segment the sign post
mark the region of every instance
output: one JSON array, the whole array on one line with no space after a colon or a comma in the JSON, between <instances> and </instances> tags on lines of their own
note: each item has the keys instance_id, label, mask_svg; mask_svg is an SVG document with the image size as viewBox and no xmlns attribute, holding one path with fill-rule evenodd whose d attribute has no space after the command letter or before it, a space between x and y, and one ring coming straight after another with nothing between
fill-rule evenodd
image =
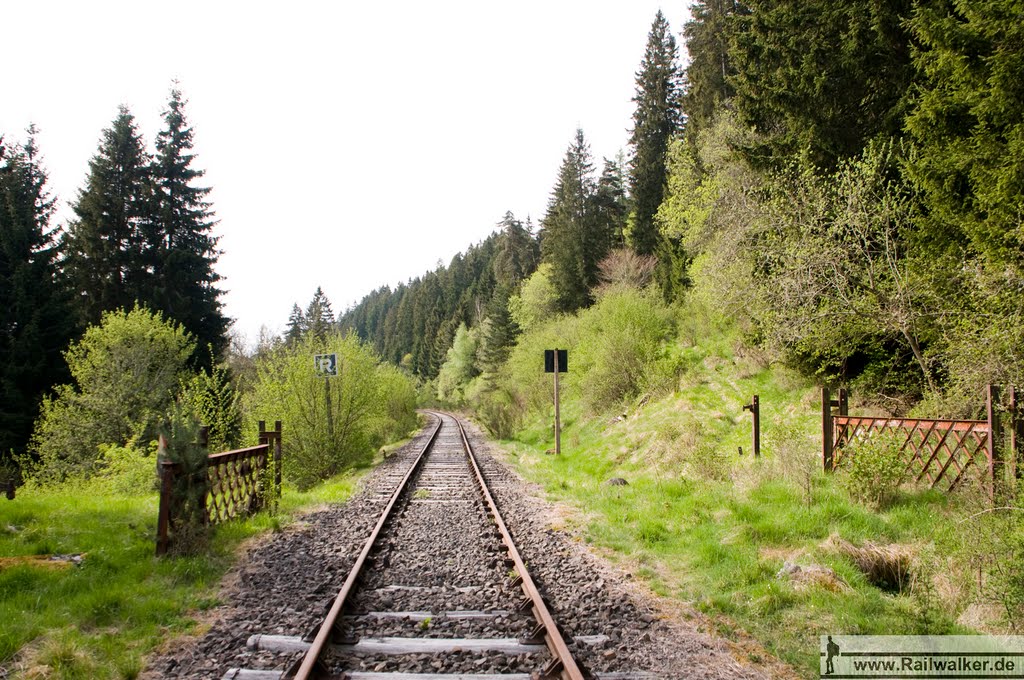
<instances>
[{"instance_id":1,"label":"sign post","mask_svg":"<svg viewBox=\"0 0 1024 680\"><path fill-rule=\"evenodd\" d=\"M328 438L333 442L334 436L333 417L330 386L330 377L336 377L338 373L337 357L335 353L329 354L314 355L314 366L316 374L324 377L325 393L325 399L327 415Z\"/></svg>"},{"instance_id":2,"label":"sign post","mask_svg":"<svg viewBox=\"0 0 1024 680\"><path fill-rule=\"evenodd\" d=\"M563 372L567 372L567 350L553 349L555 350L545 350L545 372L554 373L554 394L555 416L555 451L556 455L560 454L560 407L559 384L559 373Z\"/></svg>"}]
</instances>

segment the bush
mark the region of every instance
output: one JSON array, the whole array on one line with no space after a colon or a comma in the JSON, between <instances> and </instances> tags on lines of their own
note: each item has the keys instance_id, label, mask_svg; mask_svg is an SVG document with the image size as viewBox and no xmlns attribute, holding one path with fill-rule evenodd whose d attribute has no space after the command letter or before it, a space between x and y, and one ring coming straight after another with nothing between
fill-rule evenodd
<instances>
[{"instance_id":1,"label":"bush","mask_svg":"<svg viewBox=\"0 0 1024 680\"><path fill-rule=\"evenodd\" d=\"M65 356L75 384L56 387L56 397L44 399L30 447L40 460L39 474L44 478L60 480L71 474L92 474L98 469L102 445L134 447L137 442L147 442L154 438L156 427L173 401L176 388L194 348L194 342L180 325L146 309L137 308L129 312L120 311L104 313L100 325L89 327L80 341L71 345Z\"/></svg>"},{"instance_id":2,"label":"bush","mask_svg":"<svg viewBox=\"0 0 1024 680\"><path fill-rule=\"evenodd\" d=\"M303 489L355 465L369 461L377 448L387 440L403 435L415 427L415 389L409 378L397 368L383 365L371 349L352 336L334 334L323 340L308 338L290 347L281 347L258 360L256 383L246 402L247 428L254 433L258 419L284 422L283 453L285 474ZM314 371L313 355L335 352L338 358L338 375L330 378L318 377Z\"/></svg>"},{"instance_id":3,"label":"bush","mask_svg":"<svg viewBox=\"0 0 1024 680\"><path fill-rule=\"evenodd\" d=\"M890 504L895 497L905 473L906 467L903 454L900 449L904 437L898 432L873 431L861 439L848 445L841 460L844 483L852 498L880 510Z\"/></svg>"}]
</instances>

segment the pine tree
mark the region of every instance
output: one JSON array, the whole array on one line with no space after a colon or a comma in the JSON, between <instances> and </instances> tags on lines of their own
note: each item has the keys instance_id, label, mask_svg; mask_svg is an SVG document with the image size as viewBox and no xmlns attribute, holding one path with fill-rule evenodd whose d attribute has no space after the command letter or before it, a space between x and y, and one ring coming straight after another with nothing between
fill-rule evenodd
<instances>
[{"instance_id":1,"label":"pine tree","mask_svg":"<svg viewBox=\"0 0 1024 680\"><path fill-rule=\"evenodd\" d=\"M574 141L568 148L542 224L544 236L542 243L542 260L552 265L552 283L555 287L560 311L573 311L589 304L591 300L589 289L597 282L597 264L604 255L597 256L589 240L595 238L594 181L592 177L593 167L589 149L581 129L577 131Z\"/></svg>"},{"instance_id":2,"label":"pine tree","mask_svg":"<svg viewBox=\"0 0 1024 680\"><path fill-rule=\"evenodd\" d=\"M306 335L313 337L318 341L324 341L335 327L335 318L330 301L323 292L322 288L318 286L311 301L307 307L304 317L306 331Z\"/></svg>"},{"instance_id":3,"label":"pine tree","mask_svg":"<svg viewBox=\"0 0 1024 680\"><path fill-rule=\"evenodd\" d=\"M28 129L29 139L23 146L9 145L0 136L0 477L11 463L7 456L24 453L44 392L67 377L62 353L72 333L71 320L67 298L57 270L54 231L49 227L55 203L46 190L47 176L41 165L34 137L37 131L33 126Z\"/></svg>"},{"instance_id":4,"label":"pine tree","mask_svg":"<svg viewBox=\"0 0 1024 680\"><path fill-rule=\"evenodd\" d=\"M916 149L910 166L914 182L923 189L931 223L929 238L960 249L967 240L974 251L999 264L1011 263L1024 272L1024 233L1021 216L1024 203L1024 106L1024 79L1021 72L1024 67L1024 7L1020 1L1009 2L949 0L919 7L910 26L919 45L913 58L922 77L907 125Z\"/></svg>"},{"instance_id":5,"label":"pine tree","mask_svg":"<svg viewBox=\"0 0 1024 680\"><path fill-rule=\"evenodd\" d=\"M509 290L513 289L536 269L539 254L537 244L532 235L511 212L507 212L502 221L497 224L501 229L493 261L494 276L497 284Z\"/></svg>"},{"instance_id":6,"label":"pine tree","mask_svg":"<svg viewBox=\"0 0 1024 680\"><path fill-rule=\"evenodd\" d=\"M284 336L284 340L287 346L292 347L299 343L305 335L308 329L308 326L306 318L298 304L293 304L286 331Z\"/></svg>"},{"instance_id":7,"label":"pine tree","mask_svg":"<svg viewBox=\"0 0 1024 680\"><path fill-rule=\"evenodd\" d=\"M221 277L213 270L219 255L216 238L210 233L216 222L208 199L210 188L196 186L195 182L203 177L204 171L193 168L193 132L184 114L185 102L180 91L174 88L164 115L165 128L157 135L156 156L152 165L155 198L153 218L147 229L147 246L153 274L152 287L144 299L167 316L178 321L198 339L196 362L201 364L209 360L208 347L212 347L214 356L219 356L226 344L226 332L230 322L222 313L221 291L216 285Z\"/></svg>"},{"instance_id":8,"label":"pine tree","mask_svg":"<svg viewBox=\"0 0 1024 680\"><path fill-rule=\"evenodd\" d=\"M743 2L736 0L699 0L691 6L691 20L686 23L683 32L689 59L685 72L685 90L682 101L682 108L685 118L685 131L687 140L695 146L699 132L709 128L717 111L736 94L731 81L735 76L736 70L729 46L735 26L735 17L748 15L749 11Z\"/></svg>"},{"instance_id":9,"label":"pine tree","mask_svg":"<svg viewBox=\"0 0 1024 680\"><path fill-rule=\"evenodd\" d=\"M667 177L666 162L669 143L680 125L681 95L677 45L664 16L659 10L651 28L645 53L636 77L636 94L633 99L636 104L630 141L632 152L630 179L630 195L633 202L629 237L632 247L639 255L656 254L660 241L654 217L663 199Z\"/></svg>"},{"instance_id":10,"label":"pine tree","mask_svg":"<svg viewBox=\"0 0 1024 680\"><path fill-rule=\"evenodd\" d=\"M732 37L732 54L735 64L735 104L742 121L758 132L762 140L744 149L747 159L757 167L779 169L798 156L822 170L833 170L841 159L858 156L870 139L901 136L908 92L914 76L906 27L912 0L881 2L873 0L747 0L751 14L737 19Z\"/></svg>"},{"instance_id":11,"label":"pine tree","mask_svg":"<svg viewBox=\"0 0 1024 680\"><path fill-rule=\"evenodd\" d=\"M625 245L625 231L629 209L625 187L624 164L620 154L620 158L612 160L605 158L602 172L597 184L595 199L596 218L601 225L601 231L607 236L608 242L605 248L619 248Z\"/></svg>"},{"instance_id":12,"label":"pine tree","mask_svg":"<svg viewBox=\"0 0 1024 680\"><path fill-rule=\"evenodd\" d=\"M144 228L152 207L148 170L149 159L133 115L122 105L110 128L103 131L97 154L91 159L89 176L73 207L75 215L63 240L64 268L72 288L78 323L83 327L98 323L103 312L118 309L131 309L137 300L145 302L151 266L145 259Z\"/></svg>"}]
</instances>

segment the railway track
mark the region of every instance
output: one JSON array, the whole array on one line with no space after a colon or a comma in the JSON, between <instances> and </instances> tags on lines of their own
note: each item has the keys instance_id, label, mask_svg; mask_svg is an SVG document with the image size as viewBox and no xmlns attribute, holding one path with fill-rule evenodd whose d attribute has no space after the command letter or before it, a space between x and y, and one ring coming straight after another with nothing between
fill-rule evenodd
<instances>
[{"instance_id":1,"label":"railway track","mask_svg":"<svg viewBox=\"0 0 1024 680\"><path fill-rule=\"evenodd\" d=\"M591 677L574 658L570 647L606 645L608 637L597 635L566 640L524 562L503 519L461 423L451 415L435 413L432 433L407 469L394 474L397 482L392 492L381 495L385 506L336 597L331 601L321 622L302 637L257 633L248 638L248 646L263 666L277 669L231 668L222 680L505 680L611 678L642 678L648 674L612 673Z\"/></svg>"}]
</instances>

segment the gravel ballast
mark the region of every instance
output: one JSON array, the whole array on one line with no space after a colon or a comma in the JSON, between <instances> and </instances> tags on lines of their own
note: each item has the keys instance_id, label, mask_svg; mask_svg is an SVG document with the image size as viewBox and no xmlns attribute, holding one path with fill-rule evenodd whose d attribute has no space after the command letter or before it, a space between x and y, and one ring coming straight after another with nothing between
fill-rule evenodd
<instances>
[{"instance_id":1,"label":"gravel ballast","mask_svg":"<svg viewBox=\"0 0 1024 680\"><path fill-rule=\"evenodd\" d=\"M442 436L412 481L415 485L396 508L397 515L385 526L363 579L346 607L340 642L351 643L387 638L466 639L516 640L527 637L536 623L529 614L518 611L523 590L512 581L504 549L474 483L460 446ZM564 532L551 530L552 508L534 495L531 488L490 453L488 441L471 425L466 430L506 524L580 666L598 675L610 673L667 678L763 678L777 674L742 660L728 643L698 631L694 623L664 614L653 599ZM201 637L169 643L170 652L151 659L142 678L222 678L232 668L284 671L302 652L281 653L246 648L252 635L303 637L315 629L331 604L391 494L433 429L429 426L366 477L359 490L347 503L312 513L250 549L226 580L219 606L211 613L209 630ZM334 671L491 674L536 672L550 660L543 646L512 652L462 650L427 653L391 654L364 650L365 642L332 654L327 665Z\"/></svg>"}]
</instances>

